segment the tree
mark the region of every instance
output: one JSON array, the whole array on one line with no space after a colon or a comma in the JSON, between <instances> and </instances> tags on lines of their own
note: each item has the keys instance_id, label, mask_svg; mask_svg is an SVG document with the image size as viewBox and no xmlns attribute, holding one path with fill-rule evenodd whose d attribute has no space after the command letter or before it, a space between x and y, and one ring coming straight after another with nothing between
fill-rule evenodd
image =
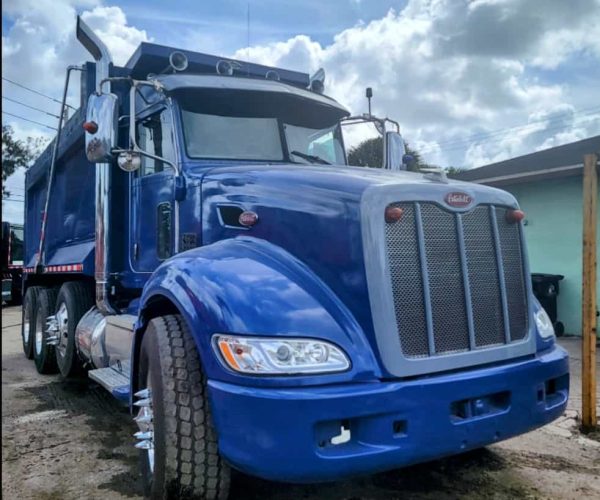
<instances>
[{"instance_id":1,"label":"tree","mask_svg":"<svg viewBox=\"0 0 600 500\"><path fill-rule=\"evenodd\" d=\"M36 138L28 137L26 141L19 140L14 137L14 132L11 126L3 125L2 130L2 196L9 196L10 192L6 189L5 184L6 180L19 168L28 168L31 163L47 143L47 139L40 137Z\"/></svg>"},{"instance_id":2,"label":"tree","mask_svg":"<svg viewBox=\"0 0 600 500\"><path fill-rule=\"evenodd\" d=\"M452 177L452 178L456 177L456 175L464 171L466 169L458 167L450 166L445 168L446 173L448 177Z\"/></svg>"},{"instance_id":3,"label":"tree","mask_svg":"<svg viewBox=\"0 0 600 500\"><path fill-rule=\"evenodd\" d=\"M361 166L379 168L383 166L383 139L381 136L362 141L362 142L349 150L348 157L348 164L355 166ZM411 155L414 159L408 166L408 170L413 171L418 171L431 166L424 162L419 152L410 147L406 141L404 142L406 154Z\"/></svg>"}]
</instances>

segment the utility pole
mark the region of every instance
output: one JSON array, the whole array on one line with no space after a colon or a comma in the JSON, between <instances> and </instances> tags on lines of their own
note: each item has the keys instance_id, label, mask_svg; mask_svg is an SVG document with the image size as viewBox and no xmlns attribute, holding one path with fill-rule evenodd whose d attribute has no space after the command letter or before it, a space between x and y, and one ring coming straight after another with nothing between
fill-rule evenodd
<instances>
[{"instance_id":1,"label":"utility pole","mask_svg":"<svg viewBox=\"0 0 600 500\"><path fill-rule=\"evenodd\" d=\"M583 184L583 263L582 286L582 430L587 431L595 429L597 424L596 403L596 353L597 331L597 265L598 253L596 228L597 224L598 204L598 183L597 164L598 158L596 154L585 154L584 159Z\"/></svg>"}]
</instances>

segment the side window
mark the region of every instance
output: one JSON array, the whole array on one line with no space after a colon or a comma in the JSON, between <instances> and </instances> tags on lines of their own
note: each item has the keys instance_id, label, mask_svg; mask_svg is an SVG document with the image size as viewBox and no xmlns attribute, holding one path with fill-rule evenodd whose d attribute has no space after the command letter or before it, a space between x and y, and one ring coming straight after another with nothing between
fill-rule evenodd
<instances>
[{"instance_id":1,"label":"side window","mask_svg":"<svg viewBox=\"0 0 600 500\"><path fill-rule=\"evenodd\" d=\"M166 159L172 162L175 162L174 146L173 141L173 129L169 110L163 110L161 113L157 113L138 121L136 128L138 145L143 150L149 153ZM140 175L144 176L150 175L168 170L172 168L170 165L162 161L142 156L142 163L140 171Z\"/></svg>"}]
</instances>

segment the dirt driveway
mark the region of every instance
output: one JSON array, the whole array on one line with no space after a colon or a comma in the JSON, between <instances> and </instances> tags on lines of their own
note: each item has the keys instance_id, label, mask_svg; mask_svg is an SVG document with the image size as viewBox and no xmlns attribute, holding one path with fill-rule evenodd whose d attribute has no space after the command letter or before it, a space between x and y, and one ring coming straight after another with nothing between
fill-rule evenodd
<instances>
[{"instance_id":1,"label":"dirt driveway","mask_svg":"<svg viewBox=\"0 0 600 500\"><path fill-rule=\"evenodd\" d=\"M137 456L132 435L135 429L127 411L100 387L87 381L63 383L57 376L39 376L32 363L23 357L20 339L20 308L5 308L2 314L2 498L9 499L112 499L141 498ZM231 498L248 500L411 499L475 499L600 498L600 442L577 433L576 411L580 406L580 344L575 338L560 341L572 354L572 396L569 410L562 419L547 427L479 451L404 469L339 483L301 486L267 482L240 475L235 476Z\"/></svg>"}]
</instances>

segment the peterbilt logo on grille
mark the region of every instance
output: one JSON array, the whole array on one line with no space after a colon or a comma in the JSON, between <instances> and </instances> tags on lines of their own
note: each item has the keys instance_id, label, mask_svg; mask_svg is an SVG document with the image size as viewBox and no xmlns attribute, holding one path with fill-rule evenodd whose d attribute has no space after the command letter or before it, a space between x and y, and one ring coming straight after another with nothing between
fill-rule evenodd
<instances>
[{"instance_id":1,"label":"peterbilt logo on grille","mask_svg":"<svg viewBox=\"0 0 600 500\"><path fill-rule=\"evenodd\" d=\"M462 208L469 206L473 201L472 197L466 193L462 192L450 192L445 196L445 200L447 204L453 207Z\"/></svg>"}]
</instances>

